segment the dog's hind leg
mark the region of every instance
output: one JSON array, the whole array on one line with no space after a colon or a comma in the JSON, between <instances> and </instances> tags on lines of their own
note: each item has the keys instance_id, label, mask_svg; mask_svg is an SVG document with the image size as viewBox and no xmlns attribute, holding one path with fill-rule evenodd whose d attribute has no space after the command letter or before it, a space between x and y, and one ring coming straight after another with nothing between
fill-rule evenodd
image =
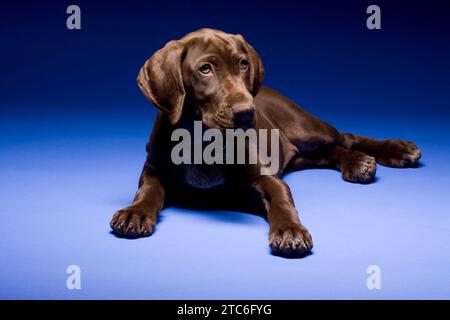
<instances>
[{"instance_id":1,"label":"dog's hind leg","mask_svg":"<svg viewBox=\"0 0 450 320\"><path fill-rule=\"evenodd\" d=\"M335 169L340 171L344 180L356 183L367 184L374 181L376 172L376 161L373 157L358 151L351 150L341 146L336 146L320 154L302 154L292 159L287 168L288 171L293 171L311 168L326 168Z\"/></svg>"},{"instance_id":2,"label":"dog's hind leg","mask_svg":"<svg viewBox=\"0 0 450 320\"><path fill-rule=\"evenodd\" d=\"M414 167L418 166L421 155L421 151L414 142L398 140L398 139L377 140L365 137L358 136L348 133L341 133L340 144L346 148L363 152L374 157L378 163L386 166L403 168L408 167Z\"/></svg>"}]
</instances>

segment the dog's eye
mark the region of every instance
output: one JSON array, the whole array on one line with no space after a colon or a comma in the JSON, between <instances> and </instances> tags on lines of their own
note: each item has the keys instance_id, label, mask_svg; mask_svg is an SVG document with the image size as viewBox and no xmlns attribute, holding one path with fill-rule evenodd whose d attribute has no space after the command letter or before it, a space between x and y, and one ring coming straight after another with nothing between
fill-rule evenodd
<instances>
[{"instance_id":1,"label":"dog's eye","mask_svg":"<svg viewBox=\"0 0 450 320\"><path fill-rule=\"evenodd\" d=\"M199 71L204 74L210 74L212 72L212 68L210 64L205 64L200 67Z\"/></svg>"},{"instance_id":2,"label":"dog's eye","mask_svg":"<svg viewBox=\"0 0 450 320\"><path fill-rule=\"evenodd\" d=\"M246 70L248 69L249 65L249 64L248 60L244 59L243 58L240 62L240 69L245 71Z\"/></svg>"}]
</instances>

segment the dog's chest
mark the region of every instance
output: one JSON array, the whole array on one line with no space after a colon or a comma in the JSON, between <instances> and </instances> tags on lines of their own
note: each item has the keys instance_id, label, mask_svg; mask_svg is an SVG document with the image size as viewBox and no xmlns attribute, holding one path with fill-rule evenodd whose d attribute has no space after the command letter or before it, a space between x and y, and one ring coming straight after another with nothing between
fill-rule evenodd
<instances>
[{"instance_id":1,"label":"dog's chest","mask_svg":"<svg viewBox=\"0 0 450 320\"><path fill-rule=\"evenodd\" d=\"M194 187L203 189L210 188L221 185L225 183L225 175L223 171L216 166L210 165L197 165L192 164L188 165L185 165L184 178L184 182Z\"/></svg>"}]
</instances>

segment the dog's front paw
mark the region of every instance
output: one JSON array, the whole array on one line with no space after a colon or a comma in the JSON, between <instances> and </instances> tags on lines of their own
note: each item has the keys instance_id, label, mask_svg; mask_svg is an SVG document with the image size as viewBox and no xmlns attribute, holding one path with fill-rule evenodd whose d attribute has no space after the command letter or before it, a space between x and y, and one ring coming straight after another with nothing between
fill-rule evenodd
<instances>
[{"instance_id":1,"label":"dog's front paw","mask_svg":"<svg viewBox=\"0 0 450 320\"><path fill-rule=\"evenodd\" d=\"M380 164L391 167L404 168L410 167L414 167L418 166L421 155L421 151L414 142L398 140L399 139L390 139L385 141L385 143L380 153L380 156L376 158Z\"/></svg>"},{"instance_id":2,"label":"dog's front paw","mask_svg":"<svg viewBox=\"0 0 450 320\"><path fill-rule=\"evenodd\" d=\"M349 158L344 161L341 168L342 175L343 179L350 182L366 184L374 181L376 172L376 163L375 158L372 157L360 152L354 151Z\"/></svg>"},{"instance_id":3,"label":"dog's front paw","mask_svg":"<svg viewBox=\"0 0 450 320\"><path fill-rule=\"evenodd\" d=\"M136 238L141 237L150 236L153 231L155 225L155 221L151 217L149 213L144 209L139 207L131 206L118 211L115 213L111 220L110 225L114 232L119 235L130 238Z\"/></svg>"},{"instance_id":4,"label":"dog's front paw","mask_svg":"<svg viewBox=\"0 0 450 320\"><path fill-rule=\"evenodd\" d=\"M290 255L303 255L308 253L312 249L313 245L312 238L307 229L303 225L293 224L287 224L287 225L271 227L270 231L269 240L269 244L272 251L277 254Z\"/></svg>"}]
</instances>

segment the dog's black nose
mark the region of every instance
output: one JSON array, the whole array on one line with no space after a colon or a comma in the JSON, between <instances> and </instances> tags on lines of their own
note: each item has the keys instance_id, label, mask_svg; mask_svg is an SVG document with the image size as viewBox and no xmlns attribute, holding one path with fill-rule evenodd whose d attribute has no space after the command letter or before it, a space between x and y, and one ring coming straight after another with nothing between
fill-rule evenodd
<instances>
[{"instance_id":1,"label":"dog's black nose","mask_svg":"<svg viewBox=\"0 0 450 320\"><path fill-rule=\"evenodd\" d=\"M235 123L238 125L249 124L253 123L255 116L255 107L252 105L246 104L242 104L240 105L236 105L232 107L234 118Z\"/></svg>"}]
</instances>

